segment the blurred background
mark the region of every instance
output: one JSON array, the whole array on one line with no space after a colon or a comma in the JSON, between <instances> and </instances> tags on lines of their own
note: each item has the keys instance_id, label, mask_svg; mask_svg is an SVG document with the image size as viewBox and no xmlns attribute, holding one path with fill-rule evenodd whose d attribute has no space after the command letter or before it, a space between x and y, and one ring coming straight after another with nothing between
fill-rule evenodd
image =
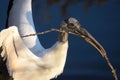
<instances>
[{"instance_id":1,"label":"blurred background","mask_svg":"<svg viewBox=\"0 0 120 80\"><path fill-rule=\"evenodd\" d=\"M116 70L119 77L120 79L120 38L119 34L120 26L120 0L33 0L32 4L34 21L36 28L37 32L43 31L52 28L59 28L62 21L66 18L73 17L79 20L80 24L86 28L101 44L105 49L107 53L110 60L114 66ZM111 73L110 69L105 61L101 56L98 51L78 37L71 35L69 37L69 47L68 54L64 71L62 75L58 76L58 78L52 80L112 80L114 79ZM39 35L39 38L42 44L45 48L49 48L50 47L57 41L58 37L58 33L57 32L53 32L48 34L43 35ZM0 0L0 30L4 29L5 27L6 18L7 12L7 8L9 0Z\"/></svg>"}]
</instances>

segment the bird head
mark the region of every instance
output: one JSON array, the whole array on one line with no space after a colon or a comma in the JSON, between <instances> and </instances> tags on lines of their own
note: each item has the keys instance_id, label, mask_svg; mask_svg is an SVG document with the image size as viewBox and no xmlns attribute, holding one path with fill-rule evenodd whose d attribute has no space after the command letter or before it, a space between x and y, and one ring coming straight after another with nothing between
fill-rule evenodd
<instances>
[{"instance_id":1,"label":"bird head","mask_svg":"<svg viewBox=\"0 0 120 80\"><path fill-rule=\"evenodd\" d=\"M90 44L100 52L103 57L107 54L106 53L104 49L96 39L88 32L85 28L81 27L80 23L74 18L68 18L70 19L65 19L62 23L62 29L66 32L74 34L80 37L84 40Z\"/></svg>"}]
</instances>

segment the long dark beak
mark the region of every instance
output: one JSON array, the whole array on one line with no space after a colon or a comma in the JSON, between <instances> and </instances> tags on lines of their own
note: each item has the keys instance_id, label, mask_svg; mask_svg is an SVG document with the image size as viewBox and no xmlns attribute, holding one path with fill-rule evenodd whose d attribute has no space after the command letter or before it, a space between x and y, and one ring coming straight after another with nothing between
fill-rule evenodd
<instances>
[{"instance_id":1,"label":"long dark beak","mask_svg":"<svg viewBox=\"0 0 120 80\"><path fill-rule=\"evenodd\" d=\"M90 44L99 51L102 56L103 58L104 56L104 58L107 62L112 71L111 71L115 79L115 80L119 80L118 79L116 72L114 68L109 60L109 58L108 58L105 50L104 49L96 39L85 29L81 27L79 27L81 28L76 31L77 32L79 33L77 35L81 37L83 39Z\"/></svg>"},{"instance_id":2,"label":"long dark beak","mask_svg":"<svg viewBox=\"0 0 120 80\"><path fill-rule=\"evenodd\" d=\"M79 27L81 28L76 31L78 31L77 35L79 36L84 40L90 44L99 51L102 56L104 57L106 54L106 52L99 42L85 29L81 27Z\"/></svg>"}]
</instances>

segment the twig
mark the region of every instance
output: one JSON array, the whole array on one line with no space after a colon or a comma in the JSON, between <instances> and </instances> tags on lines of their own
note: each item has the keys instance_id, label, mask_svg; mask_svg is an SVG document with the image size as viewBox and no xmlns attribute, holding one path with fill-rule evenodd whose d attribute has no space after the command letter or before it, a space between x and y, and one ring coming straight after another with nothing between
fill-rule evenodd
<instances>
[{"instance_id":1,"label":"twig","mask_svg":"<svg viewBox=\"0 0 120 80\"><path fill-rule=\"evenodd\" d=\"M21 36L22 38L27 37L38 35L41 35L46 34L50 32L65 32L65 31L58 29L53 28L45 31L32 34L25 35ZM73 33L71 33L73 32L69 32L67 33L72 34L77 35Z\"/></svg>"},{"instance_id":2,"label":"twig","mask_svg":"<svg viewBox=\"0 0 120 80\"><path fill-rule=\"evenodd\" d=\"M116 71L110 61L108 57L107 58L107 53L104 57L104 58L108 64L108 65L110 68L113 76L115 80L118 80L118 75L117 77Z\"/></svg>"}]
</instances>

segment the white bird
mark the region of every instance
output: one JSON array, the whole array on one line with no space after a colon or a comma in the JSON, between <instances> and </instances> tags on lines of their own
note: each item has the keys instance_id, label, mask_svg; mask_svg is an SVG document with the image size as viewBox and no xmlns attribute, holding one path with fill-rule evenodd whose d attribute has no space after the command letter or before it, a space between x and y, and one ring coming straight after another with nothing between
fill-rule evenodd
<instances>
[{"instance_id":1,"label":"white bird","mask_svg":"<svg viewBox=\"0 0 120 80\"><path fill-rule=\"evenodd\" d=\"M62 39L61 39L56 42L52 47L48 49L44 49L39 41L38 37L36 36L22 38L19 36L36 33L33 21L32 15L31 4L32 0L12 0L9 2L14 4L11 7L8 20L8 25L7 25L9 28L2 31L1 30L0 37L0 46L2 46L2 50L3 50L1 54L2 57L7 58L7 62L6 63L8 71L10 76L12 76L14 80L49 80L55 77L61 73L63 72L63 70L66 58L68 47L68 40L67 42L68 33L60 33L60 37L65 36L67 37Z\"/></svg>"},{"instance_id":2,"label":"white bird","mask_svg":"<svg viewBox=\"0 0 120 80\"><path fill-rule=\"evenodd\" d=\"M106 55L105 52L105 51L101 45L83 28L82 28L77 20L73 18L70 18L63 21L60 29L65 32L60 32L58 41L50 48L46 49L43 47L42 46L37 36L26 37L22 38L21 36L36 33L34 24L32 16L32 12L31 5L32 0L10 0L10 3L14 3L13 4L11 7L8 19L8 25L6 25L10 28L5 29L0 32L0 46L2 50L1 55L3 58L3 60L6 60L6 64L9 75L12 76L13 80L49 80L56 77L63 72L64 67L66 59L68 47L68 32L71 32L81 37L92 45L100 52L102 56Z\"/></svg>"}]
</instances>

